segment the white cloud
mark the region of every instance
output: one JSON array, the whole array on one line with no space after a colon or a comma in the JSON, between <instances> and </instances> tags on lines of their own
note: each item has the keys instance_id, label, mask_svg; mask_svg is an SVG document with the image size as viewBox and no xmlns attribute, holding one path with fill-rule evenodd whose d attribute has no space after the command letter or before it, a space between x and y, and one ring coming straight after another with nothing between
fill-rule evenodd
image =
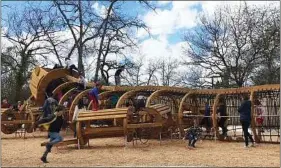
<instances>
[{"instance_id":1,"label":"white cloud","mask_svg":"<svg viewBox=\"0 0 281 168\"><path fill-rule=\"evenodd\" d=\"M171 3L171 1L158 1L159 6L160 5L164 5L163 6Z\"/></svg>"},{"instance_id":2,"label":"white cloud","mask_svg":"<svg viewBox=\"0 0 281 168\"><path fill-rule=\"evenodd\" d=\"M150 29L152 35L162 35L173 34L177 29L184 28L190 28L194 26L195 26L195 21L197 13L197 10L191 7L195 5L200 3L201 2L189 1L173 1L172 4L172 9L157 9L156 12L152 11L149 11L146 15L142 16L144 21ZM144 37L148 35L144 30L140 30L137 35L139 38Z\"/></svg>"}]
</instances>

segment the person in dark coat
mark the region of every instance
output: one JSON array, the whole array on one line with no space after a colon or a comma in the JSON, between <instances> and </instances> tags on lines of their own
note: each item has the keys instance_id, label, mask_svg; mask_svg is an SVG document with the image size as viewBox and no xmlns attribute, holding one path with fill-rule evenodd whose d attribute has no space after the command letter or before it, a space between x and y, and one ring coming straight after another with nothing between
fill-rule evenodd
<instances>
[{"instance_id":1,"label":"person in dark coat","mask_svg":"<svg viewBox=\"0 0 281 168\"><path fill-rule=\"evenodd\" d=\"M120 85L121 83L120 75L121 73L125 68L125 66L120 66L122 67L118 68L115 74L115 82L116 86Z\"/></svg>"},{"instance_id":2,"label":"person in dark coat","mask_svg":"<svg viewBox=\"0 0 281 168\"><path fill-rule=\"evenodd\" d=\"M244 95L243 98L244 100L241 105L238 109L238 111L240 114L240 122L241 122L244 135L245 143L245 147L248 147L248 137L251 140L252 144L253 147L254 145L254 141L251 134L248 131L249 125L250 127L251 119L251 101L249 99L248 95Z\"/></svg>"},{"instance_id":3,"label":"person in dark coat","mask_svg":"<svg viewBox=\"0 0 281 168\"><path fill-rule=\"evenodd\" d=\"M211 111L210 106L208 103L208 101L206 101L205 106L205 110L204 117L201 121L200 125L204 125L206 129L206 132L209 133L211 129L211 120L210 115Z\"/></svg>"},{"instance_id":4,"label":"person in dark coat","mask_svg":"<svg viewBox=\"0 0 281 168\"><path fill-rule=\"evenodd\" d=\"M43 107L43 117L49 117L47 116L51 114L54 113L55 108L58 106L58 101L54 99L53 94L51 93L49 93L49 97L45 100Z\"/></svg>"},{"instance_id":5,"label":"person in dark coat","mask_svg":"<svg viewBox=\"0 0 281 168\"><path fill-rule=\"evenodd\" d=\"M225 102L223 97L221 97L219 101L219 108L217 109L217 113L221 114L220 115L220 118L218 122L218 126L222 128L222 134L223 136L227 136L227 131L228 131L226 126L226 122L228 118L227 117L226 107Z\"/></svg>"},{"instance_id":6,"label":"person in dark coat","mask_svg":"<svg viewBox=\"0 0 281 168\"><path fill-rule=\"evenodd\" d=\"M56 118L50 125L48 131L48 138L50 138L50 140L46 145L46 149L42 157L40 158L42 162L47 163L48 163L47 158L48 153L50 153L53 146L54 145L62 141L63 141L63 139L61 135L59 133L61 130L63 123L63 112L64 108L61 106L58 107L60 108L57 108L55 113L56 117Z\"/></svg>"}]
</instances>

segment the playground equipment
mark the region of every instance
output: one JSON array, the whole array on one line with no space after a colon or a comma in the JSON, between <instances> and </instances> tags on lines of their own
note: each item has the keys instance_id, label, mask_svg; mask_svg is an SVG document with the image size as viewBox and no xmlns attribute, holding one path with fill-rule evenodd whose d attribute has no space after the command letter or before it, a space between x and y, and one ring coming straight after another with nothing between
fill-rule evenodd
<instances>
[{"instance_id":1,"label":"playground equipment","mask_svg":"<svg viewBox=\"0 0 281 168\"><path fill-rule=\"evenodd\" d=\"M184 130L192 125L194 119L200 120L206 117L210 119L212 129L208 133L212 138L220 140L239 141L243 140L243 136L239 116L237 110L241 103L241 96L245 94L249 95L253 104L256 99L261 100L265 113L265 118L263 126L257 126L255 119L255 105L252 106L252 118L251 129L256 141L261 142L279 143L280 127L279 121L280 111L280 84L256 86L250 87L223 89L209 89L199 90L178 87L156 86L139 86L135 87L125 86L102 86L101 91L99 96L101 101L100 109L94 112L90 110L92 103L88 98L88 93L90 89L96 85L88 82L86 90L78 90L76 87L78 83L78 74L71 76L66 69L49 69L40 67L36 67L32 72L30 84L31 96L24 111L26 117L20 118L19 112L13 112L7 109L1 109L2 120L2 133L13 133L24 123L29 132L33 132L32 125L41 113L39 109L43 104L46 97L46 92L52 92L56 99L58 99L60 105L66 104L67 108L67 112L65 117L71 130L76 131L78 139L65 141L66 144L75 143L79 143L79 145L86 145L89 139L97 137L105 137L124 136L127 143L137 138L144 140L151 138L158 138L160 134L169 136L174 133L178 133L180 137L184 135ZM223 99L225 103L228 115L227 124L228 136L220 136L221 131L217 124L218 120L223 117L217 115L218 103L219 99ZM143 102L143 106L138 109L132 110L127 104L141 98ZM75 107L82 101L85 109L79 112L76 122L72 120L75 111ZM210 105L211 111L211 116L204 116L206 101ZM14 117L8 117L8 114L14 114ZM259 130L263 127L263 131Z\"/></svg>"}]
</instances>

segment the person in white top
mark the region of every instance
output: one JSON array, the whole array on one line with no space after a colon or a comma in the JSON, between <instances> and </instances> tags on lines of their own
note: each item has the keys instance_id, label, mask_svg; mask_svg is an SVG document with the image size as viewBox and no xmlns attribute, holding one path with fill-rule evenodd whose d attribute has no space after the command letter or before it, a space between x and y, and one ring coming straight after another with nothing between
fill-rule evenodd
<instances>
[{"instance_id":1,"label":"person in white top","mask_svg":"<svg viewBox=\"0 0 281 168\"><path fill-rule=\"evenodd\" d=\"M77 70L75 71L79 72L77 67L72 63L70 58L65 58L65 62L66 66L65 68L69 70L70 75L73 75L73 70Z\"/></svg>"},{"instance_id":2,"label":"person in white top","mask_svg":"<svg viewBox=\"0 0 281 168\"><path fill-rule=\"evenodd\" d=\"M83 75L81 74L79 75L78 88L80 90L85 90L87 85L87 83Z\"/></svg>"}]
</instances>

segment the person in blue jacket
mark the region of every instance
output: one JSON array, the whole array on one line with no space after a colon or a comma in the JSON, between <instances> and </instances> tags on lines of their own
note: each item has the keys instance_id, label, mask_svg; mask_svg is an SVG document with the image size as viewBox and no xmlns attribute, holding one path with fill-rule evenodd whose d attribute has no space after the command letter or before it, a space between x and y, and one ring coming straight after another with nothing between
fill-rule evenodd
<instances>
[{"instance_id":1,"label":"person in blue jacket","mask_svg":"<svg viewBox=\"0 0 281 168\"><path fill-rule=\"evenodd\" d=\"M249 125L250 127L251 119L251 102L248 95L244 95L243 98L244 100L241 105L238 109L238 111L240 114L240 122L241 122L244 135L245 143L245 147L248 147L248 137L251 140L252 144L253 147L254 145L254 141L251 134L248 131Z\"/></svg>"}]
</instances>

